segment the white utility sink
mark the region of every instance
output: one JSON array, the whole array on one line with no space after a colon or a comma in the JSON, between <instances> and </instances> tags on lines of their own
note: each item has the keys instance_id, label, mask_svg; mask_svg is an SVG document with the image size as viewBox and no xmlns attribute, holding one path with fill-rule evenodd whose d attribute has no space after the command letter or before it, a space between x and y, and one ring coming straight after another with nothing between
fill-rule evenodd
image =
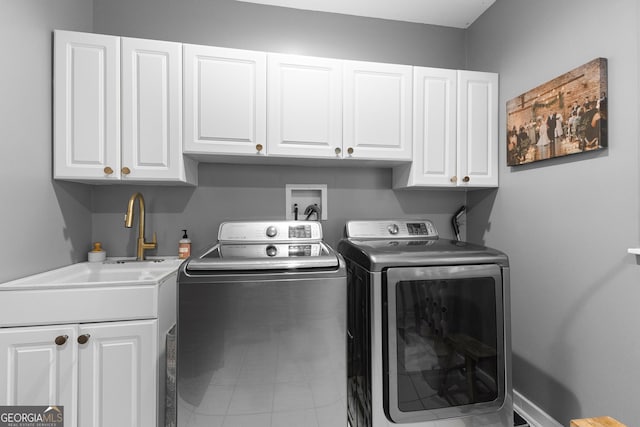
<instances>
[{"instance_id":1,"label":"white utility sink","mask_svg":"<svg viewBox=\"0 0 640 427\"><path fill-rule=\"evenodd\" d=\"M139 262L129 258L109 258L104 262L83 262L0 284L0 326L4 327L53 324L62 323L82 323L157 318L162 299L161 295L176 295L176 273L182 261L175 256Z\"/></svg>"},{"instance_id":2,"label":"white utility sink","mask_svg":"<svg viewBox=\"0 0 640 427\"><path fill-rule=\"evenodd\" d=\"M110 258L103 262L83 262L0 284L0 291L18 289L37 289L94 286L137 284L151 284L158 283L163 279L177 270L183 260L173 257L168 257L140 261L130 258Z\"/></svg>"}]
</instances>

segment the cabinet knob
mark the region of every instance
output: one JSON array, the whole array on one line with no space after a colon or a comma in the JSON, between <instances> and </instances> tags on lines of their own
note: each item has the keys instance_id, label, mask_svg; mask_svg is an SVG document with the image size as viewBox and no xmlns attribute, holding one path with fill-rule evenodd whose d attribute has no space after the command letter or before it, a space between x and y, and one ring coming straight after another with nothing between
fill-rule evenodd
<instances>
[{"instance_id":1,"label":"cabinet knob","mask_svg":"<svg viewBox=\"0 0 640 427\"><path fill-rule=\"evenodd\" d=\"M131 173L131 172L130 168L129 168L125 166L121 170L122 174L127 175Z\"/></svg>"},{"instance_id":2,"label":"cabinet knob","mask_svg":"<svg viewBox=\"0 0 640 427\"><path fill-rule=\"evenodd\" d=\"M336 147L335 150L334 149L336 155L340 155L342 150L341 149L340 147Z\"/></svg>"},{"instance_id":3,"label":"cabinet knob","mask_svg":"<svg viewBox=\"0 0 640 427\"><path fill-rule=\"evenodd\" d=\"M450 178L450 182L454 183L457 182L457 176L453 176Z\"/></svg>"},{"instance_id":4,"label":"cabinet knob","mask_svg":"<svg viewBox=\"0 0 640 427\"><path fill-rule=\"evenodd\" d=\"M80 344L86 344L88 341L90 337L90 334L85 334L78 336L77 341Z\"/></svg>"},{"instance_id":5,"label":"cabinet knob","mask_svg":"<svg viewBox=\"0 0 640 427\"><path fill-rule=\"evenodd\" d=\"M108 166L107 165L104 169L104 173L107 175L110 175L114 173L112 172L114 172L112 168Z\"/></svg>"},{"instance_id":6,"label":"cabinet knob","mask_svg":"<svg viewBox=\"0 0 640 427\"><path fill-rule=\"evenodd\" d=\"M350 156L351 155L354 153L354 149L352 147L348 147L347 152Z\"/></svg>"},{"instance_id":7,"label":"cabinet knob","mask_svg":"<svg viewBox=\"0 0 640 427\"><path fill-rule=\"evenodd\" d=\"M463 179L463 183L464 181L465 183L470 181L470 177L469 176L465 176Z\"/></svg>"},{"instance_id":8,"label":"cabinet knob","mask_svg":"<svg viewBox=\"0 0 640 427\"><path fill-rule=\"evenodd\" d=\"M256 149L258 153L262 153L261 152L263 149L263 145L261 144L256 144Z\"/></svg>"},{"instance_id":9,"label":"cabinet knob","mask_svg":"<svg viewBox=\"0 0 640 427\"><path fill-rule=\"evenodd\" d=\"M67 341L68 337L67 335L59 335L61 336L57 336L54 341L56 345L60 346L64 345Z\"/></svg>"}]
</instances>

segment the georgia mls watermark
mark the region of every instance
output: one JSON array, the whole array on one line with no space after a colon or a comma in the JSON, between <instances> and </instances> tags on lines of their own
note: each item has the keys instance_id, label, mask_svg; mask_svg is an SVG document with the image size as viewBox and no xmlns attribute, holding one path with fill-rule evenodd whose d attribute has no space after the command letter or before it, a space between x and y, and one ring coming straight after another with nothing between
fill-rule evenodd
<instances>
[{"instance_id":1,"label":"georgia mls watermark","mask_svg":"<svg viewBox=\"0 0 640 427\"><path fill-rule=\"evenodd\" d=\"M15 406L0 406L0 427L64 427L64 410L63 406L35 406L17 405Z\"/></svg>"}]
</instances>

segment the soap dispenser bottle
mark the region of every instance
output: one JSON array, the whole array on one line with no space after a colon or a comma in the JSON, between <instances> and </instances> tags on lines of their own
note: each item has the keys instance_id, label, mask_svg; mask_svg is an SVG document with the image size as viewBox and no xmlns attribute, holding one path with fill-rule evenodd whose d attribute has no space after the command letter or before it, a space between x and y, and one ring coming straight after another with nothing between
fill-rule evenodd
<instances>
[{"instance_id":1,"label":"soap dispenser bottle","mask_svg":"<svg viewBox=\"0 0 640 427\"><path fill-rule=\"evenodd\" d=\"M191 253L191 241L188 237L186 229L183 229L183 235L179 242L178 253L178 258L181 259L185 259L190 257Z\"/></svg>"},{"instance_id":2,"label":"soap dispenser bottle","mask_svg":"<svg viewBox=\"0 0 640 427\"><path fill-rule=\"evenodd\" d=\"M92 249L88 254L88 261L91 262L101 262L106 260L106 253L102 247L101 242L94 242L93 245Z\"/></svg>"}]
</instances>

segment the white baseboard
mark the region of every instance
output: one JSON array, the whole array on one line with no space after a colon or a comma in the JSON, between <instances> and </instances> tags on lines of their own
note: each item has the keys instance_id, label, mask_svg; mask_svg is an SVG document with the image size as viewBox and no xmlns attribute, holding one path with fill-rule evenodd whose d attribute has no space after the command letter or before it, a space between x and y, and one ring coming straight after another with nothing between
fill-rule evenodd
<instances>
[{"instance_id":1,"label":"white baseboard","mask_svg":"<svg viewBox=\"0 0 640 427\"><path fill-rule=\"evenodd\" d=\"M534 403L529 400L516 390L513 390L513 397L514 409L533 427L563 427L563 425L559 423L550 416Z\"/></svg>"}]
</instances>

